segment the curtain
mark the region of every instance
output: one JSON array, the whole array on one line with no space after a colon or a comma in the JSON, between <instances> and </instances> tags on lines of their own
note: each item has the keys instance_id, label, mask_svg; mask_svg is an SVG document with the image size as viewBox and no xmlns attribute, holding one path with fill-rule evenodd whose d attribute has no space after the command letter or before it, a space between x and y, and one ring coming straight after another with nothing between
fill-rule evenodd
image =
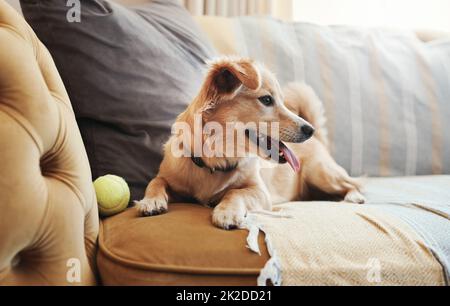
<instances>
[{"instance_id":1,"label":"curtain","mask_svg":"<svg viewBox=\"0 0 450 306\"><path fill-rule=\"evenodd\" d=\"M223 16L227 17L231 16L248 15L268 15L283 19L291 20L293 17L293 0L182 0L182 1L189 11L194 15L204 15Z\"/></svg>"}]
</instances>

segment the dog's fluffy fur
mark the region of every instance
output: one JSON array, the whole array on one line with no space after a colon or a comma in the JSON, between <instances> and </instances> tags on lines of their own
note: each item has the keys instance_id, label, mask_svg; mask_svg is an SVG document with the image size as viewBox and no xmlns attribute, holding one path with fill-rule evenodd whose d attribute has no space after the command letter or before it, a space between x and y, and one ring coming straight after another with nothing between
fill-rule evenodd
<instances>
[{"instance_id":1,"label":"dog's fluffy fur","mask_svg":"<svg viewBox=\"0 0 450 306\"><path fill-rule=\"evenodd\" d=\"M273 204L289 201L310 199L316 194L337 196L354 203L363 203L364 199L359 182L348 175L346 171L335 162L329 153L323 106L313 90L305 84L290 84L282 91L274 75L260 64L248 59L236 58L221 58L211 63L203 85L198 95L185 111L178 117L177 122L185 122L194 130L194 115L202 114L203 124L212 120L224 126L228 122L278 122L280 127L279 141L285 141L301 162L301 169L297 174L286 164L266 167L266 156L224 157L203 157L202 161L206 167L202 168L198 166L188 157L177 157L172 154L171 147L182 135L173 134L165 146L165 154L157 177L150 182L146 190L145 198L135 203L139 214L143 216L155 215L167 211L169 202L186 198L194 199L205 205L214 206L212 221L216 226L226 229L240 227L248 211L271 210ZM257 99L269 95L273 98L274 104L266 107ZM212 172L207 169L230 167L235 164L237 169L227 172ZM304 133L302 127L311 125L315 127L315 133L313 137ZM251 146L247 141L244 150L249 151ZM211 135L204 135L202 140L206 142Z\"/></svg>"}]
</instances>

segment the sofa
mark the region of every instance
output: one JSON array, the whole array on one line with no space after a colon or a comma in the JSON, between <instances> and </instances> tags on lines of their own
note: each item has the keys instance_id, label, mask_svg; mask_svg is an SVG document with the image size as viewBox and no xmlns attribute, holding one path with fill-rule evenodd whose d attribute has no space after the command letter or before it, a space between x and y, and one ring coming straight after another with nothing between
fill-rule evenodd
<instances>
[{"instance_id":1,"label":"sofa","mask_svg":"<svg viewBox=\"0 0 450 306\"><path fill-rule=\"evenodd\" d=\"M27 16L33 30L20 14L4 1L0 0L0 152L2 159L0 185L0 285L7 285L256 285L265 267L275 257L273 247L277 249L283 281L275 284L313 285L448 285L450 198L449 146L450 138L446 123L434 115L421 115L428 108L435 110L442 99L448 99L445 82L434 78L443 73L436 65L427 66L427 58L421 61L429 76L423 80L427 88L443 88L423 95L434 103L425 106L419 89L406 92L416 98L419 109L414 113L422 128L415 133L433 149L436 142L438 150L424 148L403 134L394 135L400 140L395 144L383 142L390 130L382 127L390 121L369 111L366 118L360 109L349 108L328 91L315 84L315 74L325 85L343 88L347 85L350 97L367 92L362 84L358 92L353 92L347 78L333 73L342 69L338 65L347 51L332 53L329 48L344 40L338 49L351 44L342 38L326 41L333 35L348 35L357 44L360 35L374 37L373 43L383 45L383 32L377 30L375 34L343 28L333 30L306 25L283 24L271 19L197 17L196 22L217 54L238 54L254 57L270 65L282 81L309 78L326 105L333 155L354 176L366 174L379 177L367 179L368 204L363 206L329 202L287 203L281 209L292 210L298 219L293 229L303 232L299 235L288 231L289 226L263 219L265 234L252 238L261 254L253 253L247 230L224 231L211 225L211 209L192 203L170 204L169 213L149 218L139 218L132 207L115 216L99 219L93 180L92 152L86 139L86 111L82 117L66 68L51 43L44 46L45 36L36 19ZM304 52L303 70L288 72L295 58L297 41L279 34L283 26L295 31L299 37L318 43ZM389 47L397 44L399 37L404 40L403 49L411 41L418 45L418 36L395 32L388 35ZM382 268L382 280L374 281L367 277L367 262L374 258ZM381 93L381 110L385 110L393 94L389 85L379 83L374 92ZM367 57L382 63L384 55L389 61L399 55L382 48L382 53L375 55L375 46ZM443 57L449 55L445 38L439 37L425 44L444 45ZM396 80L381 64L375 72L396 84ZM361 127L354 128L344 125L350 115L360 120ZM375 145L357 132L364 129L369 134L376 129ZM363 80L356 64L347 70ZM358 152L354 139L369 142ZM417 155L412 156L403 150L416 146ZM441 115L450 115L448 106L439 107ZM386 116L396 115L394 107ZM419 78L421 73L406 72ZM265 30L262 38L254 35ZM362 52L352 55L363 57Z\"/></svg>"}]
</instances>

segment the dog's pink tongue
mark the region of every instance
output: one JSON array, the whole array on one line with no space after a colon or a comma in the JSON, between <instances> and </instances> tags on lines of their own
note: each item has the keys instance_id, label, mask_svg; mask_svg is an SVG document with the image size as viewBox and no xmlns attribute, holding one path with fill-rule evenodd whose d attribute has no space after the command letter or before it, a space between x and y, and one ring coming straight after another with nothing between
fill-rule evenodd
<instances>
[{"instance_id":1,"label":"dog's pink tongue","mask_svg":"<svg viewBox=\"0 0 450 306\"><path fill-rule=\"evenodd\" d=\"M301 168L300 163L296 156L295 155L287 146L282 146L284 147L280 149L283 153L286 160L293 169L295 172L299 172Z\"/></svg>"}]
</instances>

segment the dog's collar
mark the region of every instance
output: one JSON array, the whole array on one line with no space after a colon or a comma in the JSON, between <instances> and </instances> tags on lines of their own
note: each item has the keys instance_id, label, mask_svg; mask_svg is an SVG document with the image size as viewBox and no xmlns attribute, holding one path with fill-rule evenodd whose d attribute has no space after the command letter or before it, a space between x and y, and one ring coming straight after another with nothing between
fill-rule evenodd
<instances>
[{"instance_id":1,"label":"dog's collar","mask_svg":"<svg viewBox=\"0 0 450 306\"><path fill-rule=\"evenodd\" d=\"M192 160L194 164L200 168L204 168L210 171L211 174L215 173L217 171L227 173L234 171L238 166L239 163L237 161L235 164L231 165L227 165L227 167L214 167L212 168L206 165L203 160L199 157L197 157L191 156L191 160Z\"/></svg>"}]
</instances>

